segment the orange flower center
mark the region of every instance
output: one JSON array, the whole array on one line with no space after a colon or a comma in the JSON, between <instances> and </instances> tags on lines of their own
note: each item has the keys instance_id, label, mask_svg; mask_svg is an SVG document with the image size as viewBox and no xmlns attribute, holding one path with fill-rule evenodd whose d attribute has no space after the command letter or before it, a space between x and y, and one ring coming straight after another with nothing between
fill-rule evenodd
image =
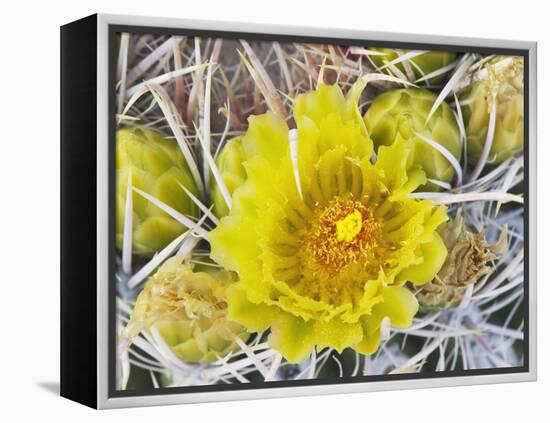
<instances>
[{"instance_id":1,"label":"orange flower center","mask_svg":"<svg viewBox=\"0 0 550 423\"><path fill-rule=\"evenodd\" d=\"M381 225L367 206L359 201L350 199L346 200L338 197L329 202L313 223L305 239L305 246L315 261L331 275L335 275L352 263L362 262L372 257L380 239Z\"/></svg>"}]
</instances>

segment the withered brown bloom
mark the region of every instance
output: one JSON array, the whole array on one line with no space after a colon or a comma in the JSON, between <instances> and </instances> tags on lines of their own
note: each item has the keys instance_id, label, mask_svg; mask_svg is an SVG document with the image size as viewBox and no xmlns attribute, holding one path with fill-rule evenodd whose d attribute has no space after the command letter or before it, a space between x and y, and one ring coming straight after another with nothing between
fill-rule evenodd
<instances>
[{"instance_id":1,"label":"withered brown bloom","mask_svg":"<svg viewBox=\"0 0 550 423\"><path fill-rule=\"evenodd\" d=\"M455 218L446 224L441 234L448 251L448 255L442 268L430 283L417 288L415 293L421 309L426 310L441 310L457 306L463 299L468 285L473 284L483 276L489 273L491 269L488 263L507 250L507 227L503 228L496 243L492 244L487 242L484 231L477 233L471 232L464 224L461 210L459 210Z\"/></svg>"}]
</instances>

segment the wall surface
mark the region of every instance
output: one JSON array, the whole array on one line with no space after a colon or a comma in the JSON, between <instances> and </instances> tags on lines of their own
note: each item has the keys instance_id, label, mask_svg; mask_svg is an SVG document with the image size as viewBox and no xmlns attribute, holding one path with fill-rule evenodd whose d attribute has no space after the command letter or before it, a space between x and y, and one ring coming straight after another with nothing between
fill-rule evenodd
<instances>
[{"instance_id":1,"label":"wall surface","mask_svg":"<svg viewBox=\"0 0 550 423\"><path fill-rule=\"evenodd\" d=\"M192 1L96 0L92 2L31 2L21 0L5 3L0 28L2 34L0 75L1 87L0 173L2 203L0 242L2 268L0 314L0 421L54 420L128 422L227 422L234 421L291 422L378 421L512 422L523 420L542 421L550 390L549 337L547 330L550 312L545 303L550 300L549 271L545 266L550 250L546 241L549 234L550 196L543 194L550 180L548 129L550 66L550 34L544 2L530 0L489 2L463 0L459 2L391 0L387 1L305 2L278 0L274 2L216 1L212 0ZM538 228L539 248L539 382L532 383L317 397L95 412L58 397L59 303L59 25L95 12L148 15L342 28L496 38L533 40L539 42L539 224Z\"/></svg>"}]
</instances>

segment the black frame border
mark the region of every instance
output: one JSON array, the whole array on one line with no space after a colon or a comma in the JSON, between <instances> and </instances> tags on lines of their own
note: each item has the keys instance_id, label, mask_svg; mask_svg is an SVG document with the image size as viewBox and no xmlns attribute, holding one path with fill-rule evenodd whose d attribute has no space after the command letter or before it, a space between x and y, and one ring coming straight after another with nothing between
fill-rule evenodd
<instances>
[{"instance_id":1,"label":"black frame border","mask_svg":"<svg viewBox=\"0 0 550 423\"><path fill-rule=\"evenodd\" d=\"M60 395L93 408L97 406L97 253L97 96L97 15L92 15L60 27L60 250Z\"/></svg>"},{"instance_id":2,"label":"black frame border","mask_svg":"<svg viewBox=\"0 0 550 423\"><path fill-rule=\"evenodd\" d=\"M386 41L351 38L327 37L214 30L118 24L108 24L108 114L107 119L109 128L108 147L109 159L108 192L109 196L108 217L109 221L108 308L108 398L115 398L208 392L230 391L323 385L335 385L372 382L385 382L416 379L438 379L442 378L529 373L530 369L529 363L530 355L529 343L530 323L529 318L530 298L529 294L530 232L529 218L530 208L529 176L530 136L529 102L530 84L530 58L528 49L512 48L476 47L453 44L422 43L407 41ZM525 251L524 270L524 336L523 341L524 365L515 367L479 369L387 375L344 377L337 379L311 379L296 381L274 381L243 384L207 385L184 387L120 390L116 390L116 288L115 205L115 154L116 108L115 101L116 68L115 35L121 32L127 32L137 34L150 34L192 36L231 39L245 39L251 41L269 41L345 45L364 45L379 47L452 51L457 52L473 52L486 55L494 54L524 57L524 179L523 183L524 205L524 247ZM404 40L408 36L403 34Z\"/></svg>"}]
</instances>

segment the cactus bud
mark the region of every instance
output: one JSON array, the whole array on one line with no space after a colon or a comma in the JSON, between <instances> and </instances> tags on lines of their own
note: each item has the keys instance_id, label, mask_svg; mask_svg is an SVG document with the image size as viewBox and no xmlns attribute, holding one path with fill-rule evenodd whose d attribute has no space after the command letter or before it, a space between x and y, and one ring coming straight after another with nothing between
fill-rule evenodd
<instances>
[{"instance_id":1,"label":"cactus bud","mask_svg":"<svg viewBox=\"0 0 550 423\"><path fill-rule=\"evenodd\" d=\"M222 177L226 187L230 195L234 192L234 190L244 183L247 177L243 163L246 159L246 155L240 138L236 138L227 142L216 159L216 165ZM213 213L220 218L228 214L229 210L219 187L214 178L211 178L211 201L213 205Z\"/></svg>"},{"instance_id":2,"label":"cactus bud","mask_svg":"<svg viewBox=\"0 0 550 423\"><path fill-rule=\"evenodd\" d=\"M446 157L423 139L418 134L430 139L441 145L459 161L461 154L459 129L455 118L449 106L444 101L426 123L426 119L437 97L429 90L414 88L391 90L378 95L371 104L364 117L365 123L370 136L377 148L381 145L390 145L400 138L407 140L411 145L414 152L411 156L410 166L418 165L422 167L428 177L439 181L450 182L455 172L454 168ZM434 190L438 187L430 182L419 188L421 190Z\"/></svg>"},{"instance_id":3,"label":"cactus bud","mask_svg":"<svg viewBox=\"0 0 550 423\"><path fill-rule=\"evenodd\" d=\"M216 360L239 348L235 342L236 336L245 342L249 335L242 327L226 319L227 307L225 293L228 285L236 280L233 274L223 270L214 270L209 266L202 266L204 271L195 272L192 264L182 263L181 258L173 257L164 262L154 275L150 277L141 293L138 297L125 333L131 339L144 330L150 330L154 327L174 354L184 361L195 363L208 363Z\"/></svg>"},{"instance_id":4,"label":"cactus bud","mask_svg":"<svg viewBox=\"0 0 550 423\"><path fill-rule=\"evenodd\" d=\"M505 59L501 58L491 61L486 65L483 79L478 82L461 94L460 99L466 130L468 152L469 160L478 161L482 153L486 141L492 104L496 102L496 116L494 136L488 158L489 163L498 164L522 149L524 141L524 89L523 58L514 57Z\"/></svg>"},{"instance_id":5,"label":"cactus bud","mask_svg":"<svg viewBox=\"0 0 550 423\"><path fill-rule=\"evenodd\" d=\"M452 52L436 51L427 51L409 59L410 69L416 79L418 79L452 63L456 57L456 53ZM395 49L381 48L372 48L372 50L384 53L384 55L372 55L370 57L377 67L383 67L387 62L388 64L400 56ZM436 84L440 83L445 77L445 73L429 78L428 83ZM396 68L405 75L407 74L404 64L401 62L395 64ZM408 53L408 50L401 50L402 54Z\"/></svg>"},{"instance_id":6,"label":"cactus bud","mask_svg":"<svg viewBox=\"0 0 550 423\"><path fill-rule=\"evenodd\" d=\"M197 189L184 158L175 141L168 139L158 132L141 126L131 126L118 129L116 136L116 247L121 248L123 239L127 188L130 179L132 186L156 198L184 215L197 216L197 207L182 189L180 183L196 196ZM133 192L132 198L133 214L133 253L150 256L163 248L184 231L184 226L137 192Z\"/></svg>"}]
</instances>

